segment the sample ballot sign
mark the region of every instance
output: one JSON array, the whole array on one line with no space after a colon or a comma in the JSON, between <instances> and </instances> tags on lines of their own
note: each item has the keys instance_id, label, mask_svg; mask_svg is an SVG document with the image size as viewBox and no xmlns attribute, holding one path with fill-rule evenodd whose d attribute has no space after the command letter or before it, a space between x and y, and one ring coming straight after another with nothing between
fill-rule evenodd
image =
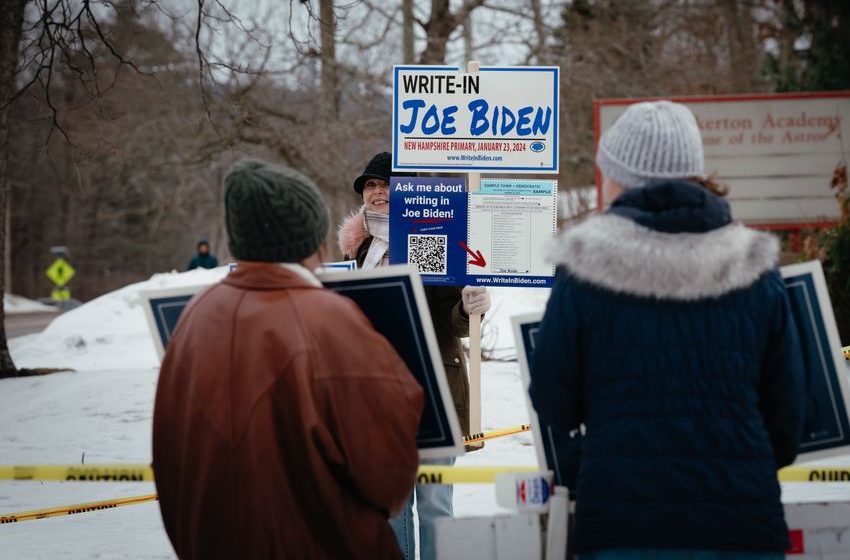
<instances>
[{"instance_id":1,"label":"sample ballot sign","mask_svg":"<svg viewBox=\"0 0 850 560\"><path fill-rule=\"evenodd\" d=\"M557 183L553 180L519 179L484 179L479 191L467 193L463 178L437 178L393 177L390 186L390 263L395 264L412 264L417 266L425 285L455 285L551 287L555 267L545 261L545 248L556 233L557 209Z\"/></svg>"},{"instance_id":2,"label":"sample ballot sign","mask_svg":"<svg viewBox=\"0 0 850 560\"><path fill-rule=\"evenodd\" d=\"M393 84L393 169L397 171L441 171L472 172L499 171L515 173L558 173L558 141L559 67L481 67L478 73L461 73L455 66L395 66Z\"/></svg>"},{"instance_id":3,"label":"sample ballot sign","mask_svg":"<svg viewBox=\"0 0 850 560\"><path fill-rule=\"evenodd\" d=\"M554 267L546 261L546 247L556 233L557 221L557 185L553 180L483 179L479 191L469 193L469 212L468 245L490 257L483 266L467 265L467 274L471 276L499 276L485 283L493 285L517 285L521 286L550 285L554 272Z\"/></svg>"}]
</instances>

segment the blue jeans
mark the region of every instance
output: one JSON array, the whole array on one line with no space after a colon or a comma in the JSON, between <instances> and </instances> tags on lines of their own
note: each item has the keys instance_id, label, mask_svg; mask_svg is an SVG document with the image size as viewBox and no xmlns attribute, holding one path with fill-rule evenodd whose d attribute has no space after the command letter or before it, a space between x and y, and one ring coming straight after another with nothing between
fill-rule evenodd
<instances>
[{"instance_id":1,"label":"blue jeans","mask_svg":"<svg viewBox=\"0 0 850 560\"><path fill-rule=\"evenodd\" d=\"M780 552L726 552L702 550L667 550L645 549L609 549L580 555L578 560L785 560L785 554Z\"/></svg>"},{"instance_id":2,"label":"blue jeans","mask_svg":"<svg viewBox=\"0 0 850 560\"><path fill-rule=\"evenodd\" d=\"M449 485L434 484L428 485L417 485L414 491L400 513L391 519L390 523L400 547L405 560L415 560L416 554L413 511L415 493L419 524L419 530L420 560L435 560L436 556L435 529L435 522L438 517L453 516L453 487ZM423 460L421 464L440 465L454 465L455 459Z\"/></svg>"}]
</instances>

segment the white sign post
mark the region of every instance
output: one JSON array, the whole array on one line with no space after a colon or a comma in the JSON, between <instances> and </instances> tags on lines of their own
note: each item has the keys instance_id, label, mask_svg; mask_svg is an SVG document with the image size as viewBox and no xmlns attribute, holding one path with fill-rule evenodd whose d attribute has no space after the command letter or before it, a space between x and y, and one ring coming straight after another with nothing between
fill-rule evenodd
<instances>
[{"instance_id":1,"label":"white sign post","mask_svg":"<svg viewBox=\"0 0 850 560\"><path fill-rule=\"evenodd\" d=\"M481 314L471 314L469 319L470 360L469 369L470 403L470 434L482 433L481 390ZM467 192L476 192L480 190L480 173L470 172L467 179ZM479 76L480 64L476 61L468 61L467 73L471 76Z\"/></svg>"}]
</instances>

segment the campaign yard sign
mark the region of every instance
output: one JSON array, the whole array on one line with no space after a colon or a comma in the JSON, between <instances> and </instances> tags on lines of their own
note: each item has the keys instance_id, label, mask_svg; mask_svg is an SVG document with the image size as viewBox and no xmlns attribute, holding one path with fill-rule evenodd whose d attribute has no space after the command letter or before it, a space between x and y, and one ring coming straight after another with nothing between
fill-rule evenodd
<instances>
[{"instance_id":1,"label":"campaign yard sign","mask_svg":"<svg viewBox=\"0 0 850 560\"><path fill-rule=\"evenodd\" d=\"M393 81L393 169L397 171L436 171L477 172L496 171L518 173L558 173L559 67L481 67L478 73L461 73L457 66L394 66Z\"/></svg>"},{"instance_id":2,"label":"campaign yard sign","mask_svg":"<svg viewBox=\"0 0 850 560\"><path fill-rule=\"evenodd\" d=\"M812 261L781 268L795 324L799 335L805 369L805 387L806 407L804 428L797 463L847 454L850 449L850 424L847 419L850 408L850 384L832 309L820 261ZM526 401L533 431L539 467L555 471L556 481L562 480L553 432L550 427L541 423L527 393L530 382L530 367L543 314L536 313L512 317L514 334Z\"/></svg>"},{"instance_id":3,"label":"campaign yard sign","mask_svg":"<svg viewBox=\"0 0 850 560\"><path fill-rule=\"evenodd\" d=\"M211 285L196 285L183 287L141 291L140 297L148 326L153 339L155 348L160 361L163 359L165 350L172 336L182 312L194 295L209 287ZM231 263L234 267L236 263Z\"/></svg>"},{"instance_id":4,"label":"campaign yard sign","mask_svg":"<svg viewBox=\"0 0 850 560\"><path fill-rule=\"evenodd\" d=\"M417 438L421 458L442 458L463 455L464 449L460 427L452 400L424 293L416 271L410 267L382 267L374 270L336 271L318 275L326 287L352 299L357 303L378 331L385 336L405 362L425 391L426 401ZM161 361L182 312L193 296L210 287L210 285L193 286L141 292L141 297L149 328Z\"/></svg>"},{"instance_id":5,"label":"campaign yard sign","mask_svg":"<svg viewBox=\"0 0 850 560\"><path fill-rule=\"evenodd\" d=\"M850 450L850 424L847 419L850 408L850 386L837 328L820 261L811 261L781 268L792 312L800 339L806 373L806 385L807 405L803 439L800 448L800 458L804 460L816 459L845 454Z\"/></svg>"},{"instance_id":6,"label":"campaign yard sign","mask_svg":"<svg viewBox=\"0 0 850 560\"><path fill-rule=\"evenodd\" d=\"M557 231L557 183L553 180L525 179L483 179L479 191L467 192L464 178L447 178L393 177L390 184L390 263L395 264L414 264L426 285L549 287L554 276L554 267L546 261L546 248Z\"/></svg>"},{"instance_id":7,"label":"campaign yard sign","mask_svg":"<svg viewBox=\"0 0 850 560\"><path fill-rule=\"evenodd\" d=\"M464 247L466 241L468 224L467 213L468 200L464 178L457 177L447 178L392 177L390 187L390 264L415 264L424 284L465 286L467 253Z\"/></svg>"},{"instance_id":8,"label":"campaign yard sign","mask_svg":"<svg viewBox=\"0 0 850 560\"><path fill-rule=\"evenodd\" d=\"M417 440L421 458L436 458L455 457L465 453L459 424L450 391L424 291L415 268L408 266L392 266L352 272L322 274L320 278L326 287L355 301L374 326L391 343L425 391L425 407L422 414Z\"/></svg>"},{"instance_id":9,"label":"campaign yard sign","mask_svg":"<svg viewBox=\"0 0 850 560\"><path fill-rule=\"evenodd\" d=\"M514 316L511 319L517 351L517 360L519 364L525 400L530 420L538 464L541 469L554 471L554 485L565 485L565 473L562 473L554 438L554 434L550 426L542 422L537 415L532 403L528 392L530 385L530 368L544 313L536 313Z\"/></svg>"}]
</instances>

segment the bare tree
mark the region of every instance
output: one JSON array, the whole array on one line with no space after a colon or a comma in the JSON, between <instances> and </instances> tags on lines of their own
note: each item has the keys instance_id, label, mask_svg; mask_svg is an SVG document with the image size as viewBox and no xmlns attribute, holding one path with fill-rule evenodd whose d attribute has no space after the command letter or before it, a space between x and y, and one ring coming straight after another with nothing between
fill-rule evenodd
<instances>
[{"instance_id":1,"label":"bare tree","mask_svg":"<svg viewBox=\"0 0 850 560\"><path fill-rule=\"evenodd\" d=\"M15 81L18 74L18 57L26 0L10 0L0 12L0 238L0 260L3 264L0 274L0 303L4 299L6 276L6 259L10 257L6 253L6 226L9 186L8 175L9 153L9 132L8 125L10 108L15 92ZM16 375L17 371L8 349L5 326L5 311L0 308L0 378Z\"/></svg>"}]
</instances>

